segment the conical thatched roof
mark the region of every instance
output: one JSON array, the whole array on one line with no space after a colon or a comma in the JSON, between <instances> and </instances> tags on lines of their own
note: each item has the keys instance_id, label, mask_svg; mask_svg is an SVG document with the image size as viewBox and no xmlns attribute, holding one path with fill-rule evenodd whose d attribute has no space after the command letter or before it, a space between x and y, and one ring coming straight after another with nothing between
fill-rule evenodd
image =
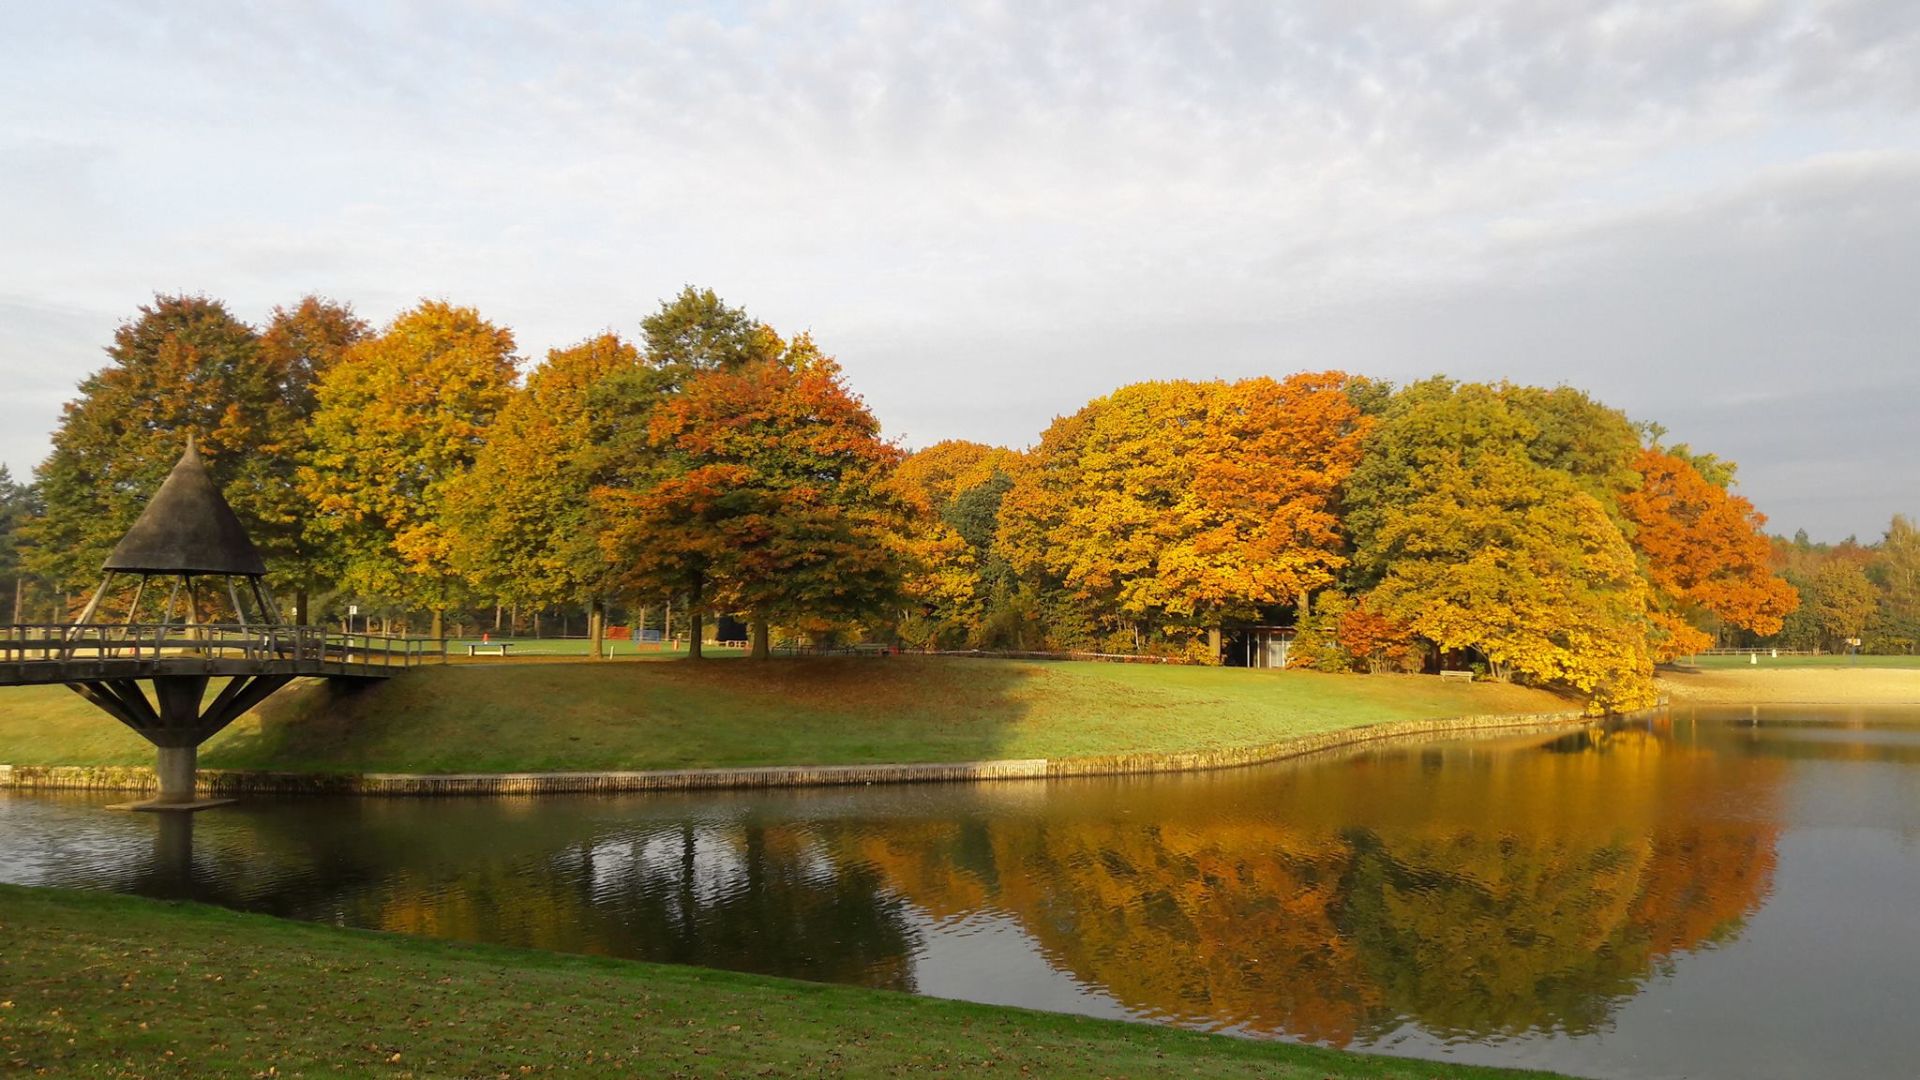
<instances>
[{"instance_id":1,"label":"conical thatched roof","mask_svg":"<svg viewBox=\"0 0 1920 1080\"><path fill-rule=\"evenodd\" d=\"M191 437L184 454L142 513L105 562L102 570L137 573L265 575L266 567L246 531L209 475Z\"/></svg>"}]
</instances>

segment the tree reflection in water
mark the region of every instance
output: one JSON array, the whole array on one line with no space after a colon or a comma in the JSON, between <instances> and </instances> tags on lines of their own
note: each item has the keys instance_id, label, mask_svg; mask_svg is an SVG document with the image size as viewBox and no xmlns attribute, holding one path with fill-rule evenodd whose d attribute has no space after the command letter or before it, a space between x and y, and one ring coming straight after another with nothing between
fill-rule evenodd
<instances>
[{"instance_id":1,"label":"tree reflection in water","mask_svg":"<svg viewBox=\"0 0 1920 1080\"><path fill-rule=\"evenodd\" d=\"M0 879L25 866L28 880L196 899L275 914L442 937L704 965L911 990L931 936L981 916L1014 926L1053 970L1143 1016L1332 1043L1377 1042L1412 1024L1445 1041L1601 1029L1635 989L1681 954L1730 938L1766 896L1773 872L1786 768L1820 747L1804 738L1757 739L1747 729L1631 726L1608 731L1380 749L1328 760L1220 773L1104 780L611 798L251 801L166 831L60 799L0 803ZM1879 753L1908 754L1913 746L1889 736Z\"/></svg>"},{"instance_id":2,"label":"tree reflection in water","mask_svg":"<svg viewBox=\"0 0 1920 1080\"><path fill-rule=\"evenodd\" d=\"M996 908L1016 916L1054 963L1143 1013L1189 1023L1272 1033L1336 1044L1383 1035L1410 1021L1445 1039L1557 1030L1578 1034L1605 1024L1613 1008L1674 955L1731 936L1766 895L1774 860L1780 767L1688 749L1651 730L1626 729L1549 741L1526 753L1475 746L1377 752L1347 761L1221 776L1209 784L1119 783L1069 809L1050 799L1044 816L898 822L846 838L844 860L880 867L895 889L938 917Z\"/></svg>"}]
</instances>

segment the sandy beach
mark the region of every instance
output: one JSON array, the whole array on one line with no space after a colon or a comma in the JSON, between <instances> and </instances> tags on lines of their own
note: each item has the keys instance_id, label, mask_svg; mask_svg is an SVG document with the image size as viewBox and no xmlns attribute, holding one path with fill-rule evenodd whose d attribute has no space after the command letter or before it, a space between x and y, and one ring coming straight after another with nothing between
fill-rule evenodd
<instances>
[{"instance_id":1,"label":"sandy beach","mask_svg":"<svg viewBox=\"0 0 1920 1080\"><path fill-rule=\"evenodd\" d=\"M1661 690L1676 703L1749 704L1920 704L1920 669L1858 668L1758 668L1737 670L1660 671L1657 682Z\"/></svg>"}]
</instances>

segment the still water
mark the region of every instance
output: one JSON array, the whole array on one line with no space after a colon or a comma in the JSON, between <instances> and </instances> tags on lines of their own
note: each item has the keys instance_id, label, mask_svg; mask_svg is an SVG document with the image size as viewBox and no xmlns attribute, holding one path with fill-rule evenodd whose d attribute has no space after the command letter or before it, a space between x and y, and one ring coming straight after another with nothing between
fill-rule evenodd
<instances>
[{"instance_id":1,"label":"still water","mask_svg":"<svg viewBox=\"0 0 1920 1080\"><path fill-rule=\"evenodd\" d=\"M1402 745L1255 769L1166 777L768 792L466 800L255 799L189 820L102 811L115 797L0 796L0 880L188 898L285 916L408 933L705 965L1452 1060L1543 1067L1592 1076L1778 1077L1915 1075L1912 1018L1920 1003L1920 709L1711 709L1606 729Z\"/></svg>"}]
</instances>

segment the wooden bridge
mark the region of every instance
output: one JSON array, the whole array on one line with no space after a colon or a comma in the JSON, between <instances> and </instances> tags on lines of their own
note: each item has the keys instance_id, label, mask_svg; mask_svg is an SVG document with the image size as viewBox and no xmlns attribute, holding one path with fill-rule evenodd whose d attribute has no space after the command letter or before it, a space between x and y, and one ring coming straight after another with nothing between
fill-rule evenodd
<instances>
[{"instance_id":1,"label":"wooden bridge","mask_svg":"<svg viewBox=\"0 0 1920 1080\"><path fill-rule=\"evenodd\" d=\"M65 685L155 745L161 797L136 809L201 809L218 801L198 799L194 791L198 745L299 676L358 681L381 680L420 664L445 662L444 641L335 633L319 627L241 624L82 624L19 624L0 631L0 686ZM207 694L215 679L226 680L209 701ZM143 680L152 687L151 697L140 685Z\"/></svg>"},{"instance_id":2,"label":"wooden bridge","mask_svg":"<svg viewBox=\"0 0 1920 1080\"><path fill-rule=\"evenodd\" d=\"M445 661L445 642L334 633L320 627L286 625L266 585L267 569L248 534L207 471L191 437L184 453L152 499L103 563L100 583L74 624L11 625L0 638L0 686L65 685L155 745L159 797L127 808L155 810L198 810L225 800L199 800L195 788L198 746L298 676L357 681L384 679L420 663ZM215 678L225 683L208 699ZM112 610L120 621L101 617Z\"/></svg>"},{"instance_id":3,"label":"wooden bridge","mask_svg":"<svg viewBox=\"0 0 1920 1080\"><path fill-rule=\"evenodd\" d=\"M428 639L340 633L319 627L206 624L191 626L175 623L140 625L104 624L28 624L0 628L0 686L48 685L175 676L203 676L236 679L267 676L381 679L420 664L445 662L445 643Z\"/></svg>"}]
</instances>

